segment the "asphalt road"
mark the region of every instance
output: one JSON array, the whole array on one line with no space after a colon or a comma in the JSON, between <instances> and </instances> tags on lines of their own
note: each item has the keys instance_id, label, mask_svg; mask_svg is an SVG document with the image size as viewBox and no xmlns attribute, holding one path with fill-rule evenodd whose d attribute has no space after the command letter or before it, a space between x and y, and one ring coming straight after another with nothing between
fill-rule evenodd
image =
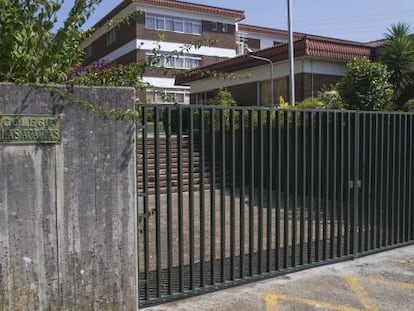
<instances>
[{"instance_id":1,"label":"asphalt road","mask_svg":"<svg viewBox=\"0 0 414 311\"><path fill-rule=\"evenodd\" d=\"M364 257L349 261L311 269L271 279L182 300L145 309L147 311L206 311L221 310L230 311L235 310L239 311L262 310L268 311L303 310L337 310L348 311L361 310L414 311L414 246L408 246L373 255Z\"/></svg>"}]
</instances>

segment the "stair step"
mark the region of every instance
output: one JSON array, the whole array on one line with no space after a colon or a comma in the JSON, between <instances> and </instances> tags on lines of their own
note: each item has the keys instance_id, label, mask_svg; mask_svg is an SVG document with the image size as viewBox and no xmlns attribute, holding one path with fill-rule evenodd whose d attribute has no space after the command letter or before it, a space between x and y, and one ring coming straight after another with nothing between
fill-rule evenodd
<instances>
[{"instance_id":1,"label":"stair step","mask_svg":"<svg viewBox=\"0 0 414 311\"><path fill-rule=\"evenodd\" d=\"M140 137L137 142L137 148L138 166L137 171L138 187L138 191L142 192L144 187L143 176L143 169L147 171L147 182L146 186L148 194L156 194L156 185L160 193L167 193L169 187L172 192L195 190L200 189L202 180L205 189L209 189L214 182L214 187L221 187L221 160L218 156L215 160L215 168L211 167L211 153L206 148L204 156L204 170L203 179L201 178L202 172L202 164L199 140L197 136L193 137L192 143L189 136L182 136L181 141L181 149L178 148L178 142L179 138L175 135L169 136L160 136L156 145L154 136L149 135L146 140L146 153L145 168L143 168L143 140ZM230 183L229 170L225 172L225 178L226 188ZM167 165L170 169L170 175L167 177ZM192 187L190 184L190 176L192 172L192 176ZM213 170L216 178L212 181ZM157 175L159 179L158 184L155 182ZM156 166L159 170L159 176L156 171ZM180 190L178 186L180 182L182 186ZM192 147L192 151L190 155L190 147Z\"/></svg>"}]
</instances>

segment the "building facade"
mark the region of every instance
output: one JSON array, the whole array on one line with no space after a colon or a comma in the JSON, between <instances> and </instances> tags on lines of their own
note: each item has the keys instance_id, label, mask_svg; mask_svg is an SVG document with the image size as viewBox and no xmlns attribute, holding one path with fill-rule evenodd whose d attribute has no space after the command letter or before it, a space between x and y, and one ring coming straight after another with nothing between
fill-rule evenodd
<instances>
[{"instance_id":1,"label":"building facade","mask_svg":"<svg viewBox=\"0 0 414 311\"><path fill-rule=\"evenodd\" d=\"M138 94L139 98L149 103L157 103L170 102L188 104L190 100L190 91L188 86L175 85L174 72L202 67L237 55L236 38L237 23L245 17L243 11L215 7L171 0L124 0L94 26L94 32L81 44L85 51L85 65L100 60L114 64L127 64L140 62L154 55L154 49L158 49L161 56L165 53L166 57L160 57L155 67L169 68L167 74L158 70L150 70L144 74L144 81L152 86ZM183 47L194 42L208 41L214 39L216 43L212 46L203 46L186 50L172 57L166 56L183 49ZM111 27L110 25L132 14L136 16L134 22L124 23L117 27Z\"/></svg>"},{"instance_id":2,"label":"building facade","mask_svg":"<svg viewBox=\"0 0 414 311\"><path fill-rule=\"evenodd\" d=\"M177 77L176 83L180 85L187 85L191 87L191 104L207 104L210 98L213 98L219 89L225 87L230 91L239 105L253 106L270 105L278 104L280 96L286 101L289 97L289 76L288 45L282 43L269 48L240 56L201 68L204 71L219 73L225 73L218 78L207 76L201 76L196 73ZM313 96L325 86L338 82L345 75L346 64L350 59L364 57L371 59L375 57L376 48L367 44L313 36L305 36L294 41L295 67L295 91L296 99L300 101ZM273 92L274 97L270 98Z\"/></svg>"},{"instance_id":3,"label":"building facade","mask_svg":"<svg viewBox=\"0 0 414 311\"><path fill-rule=\"evenodd\" d=\"M94 26L94 32L81 45L85 49L86 65L98 60L116 64L138 63L154 56L154 48L159 56L153 68L145 72L143 81L150 86L139 92L138 97L147 103L205 104L222 87L229 88L240 105L270 105L278 102L280 97L288 98L289 72L287 47L288 31L240 23L245 18L244 11L210 6L175 0L123 0ZM355 57L375 58L378 48L384 41L361 43L294 32L296 97L298 101L314 96L323 87L337 82L344 74L347 61ZM240 74L244 79L216 79L206 76L201 77L196 74L183 75L184 71L197 69ZM215 45L211 46L203 45L198 48L182 49L194 42L210 41L215 40ZM118 27L110 26L134 13L134 22L123 23Z\"/></svg>"},{"instance_id":4,"label":"building facade","mask_svg":"<svg viewBox=\"0 0 414 311\"><path fill-rule=\"evenodd\" d=\"M272 47L281 44L288 43L288 32L285 30L276 29L265 27L243 24L239 23L238 28L236 34L236 39L238 55L242 55L246 53L246 51L252 51L252 52ZM299 39L305 35L297 32L293 34L295 40Z\"/></svg>"}]
</instances>

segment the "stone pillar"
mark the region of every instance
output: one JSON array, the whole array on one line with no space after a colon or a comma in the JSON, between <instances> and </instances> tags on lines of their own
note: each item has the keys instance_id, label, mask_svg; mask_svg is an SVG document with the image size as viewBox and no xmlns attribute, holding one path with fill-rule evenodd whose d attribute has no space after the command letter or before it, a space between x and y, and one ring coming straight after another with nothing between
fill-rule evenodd
<instances>
[{"instance_id":1,"label":"stone pillar","mask_svg":"<svg viewBox=\"0 0 414 311\"><path fill-rule=\"evenodd\" d=\"M18 145L0 144L0 310L136 310L138 305L137 286L136 220L135 123L129 120L117 121L102 118L91 112L87 112L74 105L68 105L67 100L53 95L42 87L31 85L18 86L4 83L0 85L0 114L30 114L51 115L60 114L62 118L61 144L28 144ZM76 87L71 90L73 96L105 107L134 109L135 91L129 88L102 88Z\"/></svg>"}]
</instances>

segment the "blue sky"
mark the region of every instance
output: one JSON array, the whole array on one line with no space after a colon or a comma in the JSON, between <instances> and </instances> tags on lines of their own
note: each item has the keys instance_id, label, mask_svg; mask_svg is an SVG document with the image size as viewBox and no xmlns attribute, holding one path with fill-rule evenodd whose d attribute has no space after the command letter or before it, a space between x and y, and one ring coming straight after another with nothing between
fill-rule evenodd
<instances>
[{"instance_id":1,"label":"blue sky","mask_svg":"<svg viewBox=\"0 0 414 311\"><path fill-rule=\"evenodd\" d=\"M292 0L293 6L293 27L294 31L364 42L381 39L389 26L398 22L404 22L412 25L414 30L414 0ZM246 18L242 23L281 29L287 29L287 0L191 0L190 2L245 11ZM97 8L95 13L87 25L92 25L118 4L122 0L104 0ZM73 0L65 0L64 9L70 6Z\"/></svg>"}]
</instances>

